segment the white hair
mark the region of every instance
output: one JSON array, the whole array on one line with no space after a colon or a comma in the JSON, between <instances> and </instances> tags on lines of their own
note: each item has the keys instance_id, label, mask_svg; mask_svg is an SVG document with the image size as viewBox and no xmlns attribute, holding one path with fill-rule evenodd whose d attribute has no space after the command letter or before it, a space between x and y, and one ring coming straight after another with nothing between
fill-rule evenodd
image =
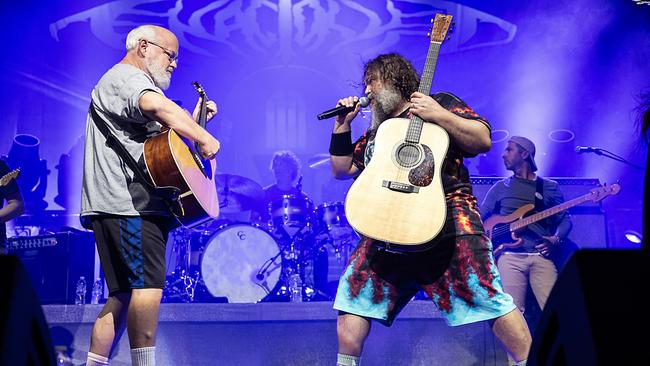
<instances>
[{"instance_id":1,"label":"white hair","mask_svg":"<svg viewBox=\"0 0 650 366\"><path fill-rule=\"evenodd\" d=\"M155 42L157 39L156 35L155 26L151 25L142 25L130 31L127 36L126 41L126 46L127 52L137 47L140 40L144 39L146 40L150 40Z\"/></svg>"}]
</instances>

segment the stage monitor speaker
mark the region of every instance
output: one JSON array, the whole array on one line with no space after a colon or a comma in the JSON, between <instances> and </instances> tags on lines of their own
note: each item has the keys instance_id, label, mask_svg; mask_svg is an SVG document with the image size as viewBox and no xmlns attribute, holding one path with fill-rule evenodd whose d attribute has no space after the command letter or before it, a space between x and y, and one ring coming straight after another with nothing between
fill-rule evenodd
<instances>
[{"instance_id":1,"label":"stage monitor speaker","mask_svg":"<svg viewBox=\"0 0 650 366\"><path fill-rule=\"evenodd\" d=\"M13 256L0 256L0 317L0 365L56 365L54 351L50 334L44 315L29 278L19 259Z\"/></svg>"},{"instance_id":2,"label":"stage monitor speaker","mask_svg":"<svg viewBox=\"0 0 650 366\"><path fill-rule=\"evenodd\" d=\"M87 286L92 286L94 274L95 247L92 232L76 231L64 231L60 233L35 236L9 238L7 242L9 253L16 255L23 263L42 304L73 304L76 290L76 284L80 276L85 276Z\"/></svg>"},{"instance_id":3,"label":"stage monitor speaker","mask_svg":"<svg viewBox=\"0 0 650 366\"><path fill-rule=\"evenodd\" d=\"M581 248L608 248L607 218L602 209L601 204L588 201L583 204L569 209L573 226L569 238ZM563 193L565 200L570 200L586 194L592 189L599 187L600 183L598 179L588 178L564 178L553 177L548 178L558 182ZM492 185L505 178L501 177L473 177L471 180L474 194L477 198L479 206Z\"/></svg>"},{"instance_id":4,"label":"stage monitor speaker","mask_svg":"<svg viewBox=\"0 0 650 366\"><path fill-rule=\"evenodd\" d=\"M643 289L647 287L647 280L650 276L648 251L634 250L615 250L588 249L576 251L562 270L547 302L536 330L527 365L599 365L650 364L650 351L647 347L647 338L642 335L647 333L649 313L642 298Z\"/></svg>"}]
</instances>

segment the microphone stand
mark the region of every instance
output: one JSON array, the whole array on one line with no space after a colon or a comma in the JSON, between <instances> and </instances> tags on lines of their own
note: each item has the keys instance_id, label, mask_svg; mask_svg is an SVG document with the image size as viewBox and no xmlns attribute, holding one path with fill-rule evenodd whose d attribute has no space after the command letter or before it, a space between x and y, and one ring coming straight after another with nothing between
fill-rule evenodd
<instances>
[{"instance_id":1,"label":"microphone stand","mask_svg":"<svg viewBox=\"0 0 650 366\"><path fill-rule=\"evenodd\" d=\"M644 170L644 168L638 165L631 162L620 156L615 154L610 151L604 149L596 148L593 152L597 155L601 156L617 161L621 162L630 166L636 169L643 170Z\"/></svg>"}]
</instances>

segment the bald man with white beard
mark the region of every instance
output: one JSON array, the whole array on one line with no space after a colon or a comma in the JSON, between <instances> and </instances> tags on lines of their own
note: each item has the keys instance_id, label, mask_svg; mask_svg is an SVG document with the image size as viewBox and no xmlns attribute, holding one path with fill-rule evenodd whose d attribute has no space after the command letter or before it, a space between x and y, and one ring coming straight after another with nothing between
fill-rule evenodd
<instances>
[{"instance_id":1,"label":"bald man with white beard","mask_svg":"<svg viewBox=\"0 0 650 366\"><path fill-rule=\"evenodd\" d=\"M104 74L92 92L92 101L86 124L86 132L81 217L85 227L93 229L102 266L109 290L109 296L93 327L87 365L109 365L112 352L126 328L128 334L133 365L154 365L156 335L160 302L165 281L165 247L173 219L163 200L151 193L145 184L107 143L107 138L97 126L103 122L136 161L142 162L144 142L147 138L159 133L162 127L168 127L197 144L200 153L207 159L213 159L220 147L219 142L195 121L199 111L198 103L192 116L164 95L163 91L169 87L172 74L178 66L178 38L166 28L150 25L145 25L134 29L127 35L126 46L127 52L123 59ZM207 104L207 120L211 119L217 112L216 104L210 100Z\"/></svg>"}]
</instances>

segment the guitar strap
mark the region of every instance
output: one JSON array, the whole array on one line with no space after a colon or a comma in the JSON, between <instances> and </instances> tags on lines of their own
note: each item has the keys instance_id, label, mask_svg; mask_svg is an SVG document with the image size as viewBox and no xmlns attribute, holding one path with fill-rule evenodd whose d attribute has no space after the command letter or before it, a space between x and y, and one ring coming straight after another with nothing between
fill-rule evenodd
<instances>
[{"instance_id":1,"label":"guitar strap","mask_svg":"<svg viewBox=\"0 0 650 366\"><path fill-rule=\"evenodd\" d=\"M181 192L177 187L171 186L164 186L158 187L153 184L148 176L144 173L139 165L123 144L111 132L107 123L99 114L96 109L96 105L91 101L89 109L96 127L105 137L107 142L107 146L114 150L131 169L134 173L153 194L163 199L171 212L175 215L183 210L179 200Z\"/></svg>"}]
</instances>

